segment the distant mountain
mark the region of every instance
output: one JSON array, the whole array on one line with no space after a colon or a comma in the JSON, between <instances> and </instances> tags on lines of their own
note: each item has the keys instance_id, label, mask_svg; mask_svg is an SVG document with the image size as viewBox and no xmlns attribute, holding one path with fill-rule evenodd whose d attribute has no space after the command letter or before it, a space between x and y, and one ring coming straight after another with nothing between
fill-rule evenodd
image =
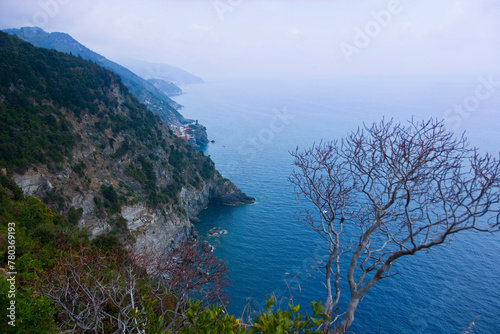
<instances>
[{"instance_id":1,"label":"distant mountain","mask_svg":"<svg viewBox=\"0 0 500 334\"><path fill-rule=\"evenodd\" d=\"M138 75L145 79L159 79L176 84L180 85L185 84L197 84L204 83L203 79L185 71L181 69L170 65L157 63L151 63L135 60L124 60L123 63L131 70Z\"/></svg>"},{"instance_id":2,"label":"distant mountain","mask_svg":"<svg viewBox=\"0 0 500 334\"><path fill-rule=\"evenodd\" d=\"M171 82L168 82L164 80L160 79L148 79L147 81L153 85L159 90L162 92L171 96L181 95L182 94L182 90L177 86Z\"/></svg>"},{"instance_id":3,"label":"distant mountain","mask_svg":"<svg viewBox=\"0 0 500 334\"><path fill-rule=\"evenodd\" d=\"M36 46L72 54L94 62L99 65L112 71L119 75L124 83L133 95L134 95L154 113L158 114L168 125L174 125L179 126L193 121L184 118L177 110L182 107L176 102L170 99L167 95L169 92L173 95L179 95L180 88L170 83L169 89L159 90L151 83L124 67L98 54L84 46L67 34L58 32L50 33L45 32L43 29L35 27L25 27L18 29L5 29L4 32L14 35Z\"/></svg>"}]
</instances>

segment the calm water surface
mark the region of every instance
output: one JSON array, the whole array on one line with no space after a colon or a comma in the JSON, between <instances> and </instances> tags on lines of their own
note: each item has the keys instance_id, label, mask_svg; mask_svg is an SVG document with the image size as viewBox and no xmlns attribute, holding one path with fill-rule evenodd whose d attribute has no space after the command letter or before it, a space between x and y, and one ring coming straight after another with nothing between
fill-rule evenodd
<instances>
[{"instance_id":1,"label":"calm water surface","mask_svg":"<svg viewBox=\"0 0 500 334\"><path fill-rule=\"evenodd\" d=\"M201 222L195 226L202 236L215 225L229 231L226 236L208 239L216 248L216 255L227 262L232 283L228 291L231 302L229 311L239 316L245 307L259 310L266 301L266 295L274 295L279 299L290 296L306 310L312 300L324 300L324 290L316 259L322 255L314 244L321 242L314 233L307 229L297 220L296 215L307 204L296 200L293 187L287 179L293 168L289 152L296 147L306 148L321 140L339 139L361 124L391 118L402 122L413 116L418 119L433 117L444 118L448 110L457 104L463 104L480 83L480 75L461 78L418 77L318 78L275 80L233 80L213 79L202 85L187 85L182 87L186 94L175 99L184 106L183 114L205 125L212 143L202 150L214 160L218 170L249 195L257 198L257 204L237 207L210 206L199 215ZM500 235L465 233L456 237L451 245L399 260L395 267L402 274L379 282L360 303L352 329L357 333L461 333L474 321L474 333L500 333ZM500 91L482 102L472 111L450 124L458 132L466 131L472 145L480 147L482 151L496 152L500 151ZM348 290L345 285L342 306L347 302Z\"/></svg>"}]
</instances>

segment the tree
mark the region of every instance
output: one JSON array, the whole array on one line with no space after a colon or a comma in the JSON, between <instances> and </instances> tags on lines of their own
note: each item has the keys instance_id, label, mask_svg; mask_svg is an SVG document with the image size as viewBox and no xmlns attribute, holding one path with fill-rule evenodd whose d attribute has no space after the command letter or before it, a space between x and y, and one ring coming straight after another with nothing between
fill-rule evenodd
<instances>
[{"instance_id":1,"label":"tree","mask_svg":"<svg viewBox=\"0 0 500 334\"><path fill-rule=\"evenodd\" d=\"M52 301L59 310L60 331L71 329L87 332L131 333L136 331L142 333L176 332L182 325L190 305L190 298L197 298L205 305L225 300L224 288L227 284L227 270L223 262L219 262L213 254L199 251L194 244L185 243L173 251L162 250L138 251L133 253L129 250L115 248L111 249L83 246L62 250L55 258L55 266L45 269L45 274L36 284L35 291Z\"/></svg>"},{"instance_id":2,"label":"tree","mask_svg":"<svg viewBox=\"0 0 500 334\"><path fill-rule=\"evenodd\" d=\"M331 315L333 321L325 321L323 332L345 333L353 322L356 309L362 297L380 280L394 275L391 271L392 264L397 259L450 241L455 233L468 230L494 233L500 229L500 161L487 154L481 156L476 148L471 148L464 135L457 137L446 131L442 121L432 120L418 122L413 119L406 125L383 121L359 128L340 141L321 142L304 151L297 149L291 153L297 168L289 178L296 187L298 196L312 203L313 210L305 210L301 218L305 225L318 233L326 242L328 255L325 267L326 290L325 313ZM351 297L344 312L333 319L333 312L339 301L341 294L340 280L346 267L346 275Z\"/></svg>"},{"instance_id":3,"label":"tree","mask_svg":"<svg viewBox=\"0 0 500 334\"><path fill-rule=\"evenodd\" d=\"M228 301L224 288L229 285L229 281L227 277L227 268L224 261L219 261L213 253L208 252L198 249L196 244L192 244L185 242L178 247L170 251L168 249L158 250L157 249L138 251L132 257L134 262L140 267L145 269L149 277L161 283L162 286L168 290L174 292L178 302L177 308L188 304L190 298L195 298L206 306L215 303L223 303Z\"/></svg>"}]
</instances>

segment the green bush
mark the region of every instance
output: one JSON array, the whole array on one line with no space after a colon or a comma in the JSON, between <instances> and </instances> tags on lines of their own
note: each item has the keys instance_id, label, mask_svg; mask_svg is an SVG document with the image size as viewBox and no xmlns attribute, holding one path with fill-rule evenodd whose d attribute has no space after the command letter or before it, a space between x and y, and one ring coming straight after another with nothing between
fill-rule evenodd
<instances>
[{"instance_id":1,"label":"green bush","mask_svg":"<svg viewBox=\"0 0 500 334\"><path fill-rule=\"evenodd\" d=\"M71 207L68 214L68 221L73 225L77 225L83 214L83 208L79 208L77 209L73 207Z\"/></svg>"},{"instance_id":2,"label":"green bush","mask_svg":"<svg viewBox=\"0 0 500 334\"><path fill-rule=\"evenodd\" d=\"M124 249L119 239L115 234L106 233L98 236L94 238L91 242L91 246L95 248L104 250L106 252L120 251Z\"/></svg>"},{"instance_id":3,"label":"green bush","mask_svg":"<svg viewBox=\"0 0 500 334\"><path fill-rule=\"evenodd\" d=\"M241 319L237 319L233 316L226 313L223 306L212 305L208 307L202 307L200 302L195 300L190 300L189 307L185 313L185 319L182 327L179 332L184 334L209 333L239 334L246 333L267 333L272 334L295 333L314 334L321 333L321 327L324 321L329 319L328 315L323 314L323 308L321 303L312 302L315 317L311 317L307 314L304 316L299 313L300 305L289 305L286 311L281 310L273 311L274 297L272 297L267 300L265 311L255 315L251 321L247 324L242 323Z\"/></svg>"},{"instance_id":4,"label":"green bush","mask_svg":"<svg viewBox=\"0 0 500 334\"><path fill-rule=\"evenodd\" d=\"M10 284L5 277L0 276L0 316L3 322L1 332L6 334L35 333L57 333L54 318L56 311L51 301L45 297L27 290L18 289L13 299L9 298L9 290ZM7 308L10 307L11 300L15 300L15 327L6 323L12 319L7 318L8 312Z\"/></svg>"},{"instance_id":5,"label":"green bush","mask_svg":"<svg viewBox=\"0 0 500 334\"><path fill-rule=\"evenodd\" d=\"M104 198L104 207L108 208L109 209L111 213L116 213L121 211L121 201L118 195L118 194L113 186L108 186L102 185L101 188L101 192Z\"/></svg>"},{"instance_id":6,"label":"green bush","mask_svg":"<svg viewBox=\"0 0 500 334\"><path fill-rule=\"evenodd\" d=\"M183 334L195 334L200 333L207 334L215 333L236 334L249 333L239 322L239 319L235 319L235 317L227 314L222 306L218 306L212 305L207 308L202 307L200 301L194 300L190 300L189 304L189 308L185 313L185 319L183 326L179 332Z\"/></svg>"}]
</instances>

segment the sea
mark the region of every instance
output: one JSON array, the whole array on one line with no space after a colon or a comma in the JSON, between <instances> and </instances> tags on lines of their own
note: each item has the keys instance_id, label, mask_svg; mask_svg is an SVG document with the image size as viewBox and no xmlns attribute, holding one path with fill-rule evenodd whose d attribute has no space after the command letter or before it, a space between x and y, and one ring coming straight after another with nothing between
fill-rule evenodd
<instances>
[{"instance_id":1,"label":"sea","mask_svg":"<svg viewBox=\"0 0 500 334\"><path fill-rule=\"evenodd\" d=\"M301 312L311 313L311 302L325 300L324 274L321 267L324 256L320 247L325 245L323 240L300 221L300 214L309 204L297 198L294 187L288 179L294 168L291 154L296 148L305 149L320 141L339 140L357 128L385 119L404 123L411 119L426 120L432 117L444 120L446 127L458 135L465 133L471 145L477 147L482 154L489 152L498 158L500 147L500 75L484 74L465 75L363 76L254 78L207 78L205 84L181 86L185 94L175 98L183 107L182 114L206 126L211 143L200 149L214 161L217 169L248 195L256 198L255 205L225 206L211 205L200 213L196 228L202 240L208 240L215 248L215 255L227 263L231 285L226 289L230 300L228 312L238 317L263 310L268 296L274 296L278 307L286 309L289 304L301 304ZM357 333L500 333L500 234L477 233L466 231L455 236L449 244L397 260L393 268L394 277L381 280L367 293L360 303L349 331ZM347 283L344 277L339 311L346 307L349 296ZM228 234L208 238L207 231L215 227L227 230Z\"/></svg>"}]
</instances>

